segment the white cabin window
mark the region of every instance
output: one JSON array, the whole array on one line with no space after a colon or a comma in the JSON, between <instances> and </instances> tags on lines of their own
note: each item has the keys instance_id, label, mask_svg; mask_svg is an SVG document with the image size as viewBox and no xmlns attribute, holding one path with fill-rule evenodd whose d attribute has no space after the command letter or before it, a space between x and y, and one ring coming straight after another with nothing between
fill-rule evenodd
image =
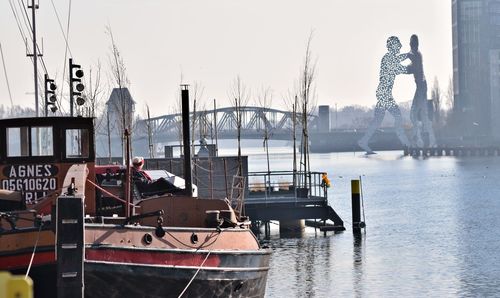
<instances>
[{"instance_id":1,"label":"white cabin window","mask_svg":"<svg viewBox=\"0 0 500 298\"><path fill-rule=\"evenodd\" d=\"M89 133L87 129L66 129L66 158L89 158Z\"/></svg>"},{"instance_id":2,"label":"white cabin window","mask_svg":"<svg viewBox=\"0 0 500 298\"><path fill-rule=\"evenodd\" d=\"M7 130L7 157L14 157L29 156L29 127L8 127Z\"/></svg>"},{"instance_id":3,"label":"white cabin window","mask_svg":"<svg viewBox=\"0 0 500 298\"><path fill-rule=\"evenodd\" d=\"M53 134L52 127L47 126L45 127L31 127L31 140L32 156L53 156Z\"/></svg>"}]
</instances>

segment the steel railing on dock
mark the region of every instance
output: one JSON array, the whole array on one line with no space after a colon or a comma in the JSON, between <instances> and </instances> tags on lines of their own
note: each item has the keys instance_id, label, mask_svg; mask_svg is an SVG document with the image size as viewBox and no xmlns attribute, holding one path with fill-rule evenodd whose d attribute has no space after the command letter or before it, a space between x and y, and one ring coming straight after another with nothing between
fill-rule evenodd
<instances>
[{"instance_id":1,"label":"steel railing on dock","mask_svg":"<svg viewBox=\"0 0 500 298\"><path fill-rule=\"evenodd\" d=\"M246 199L246 203L259 202L289 202L293 201L301 203L311 203L316 202L323 203L327 201L327 188L322 178L325 173L319 172L304 172L282 171L273 171L269 172L248 172L248 195Z\"/></svg>"}]
</instances>

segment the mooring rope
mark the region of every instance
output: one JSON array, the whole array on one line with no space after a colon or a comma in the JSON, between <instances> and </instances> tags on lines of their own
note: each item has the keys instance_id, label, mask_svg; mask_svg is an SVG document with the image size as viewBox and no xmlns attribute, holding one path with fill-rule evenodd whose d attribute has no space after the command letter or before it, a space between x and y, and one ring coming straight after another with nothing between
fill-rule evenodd
<instances>
[{"instance_id":1,"label":"mooring rope","mask_svg":"<svg viewBox=\"0 0 500 298\"><path fill-rule=\"evenodd\" d=\"M87 179L87 183L88 182L106 194L110 196L110 197L119 201L126 204L127 203L126 200L124 200L113 194L103 188L97 184L93 182L89 179ZM135 204L130 203L129 204L133 206Z\"/></svg>"},{"instance_id":2,"label":"mooring rope","mask_svg":"<svg viewBox=\"0 0 500 298\"><path fill-rule=\"evenodd\" d=\"M178 298L181 298L187 290L205 263L213 250L212 248L207 254L207 255L203 261L200 265L195 273L186 286L183 291L179 294ZM214 244L216 240L217 240L221 233L220 231L214 241Z\"/></svg>"},{"instance_id":3,"label":"mooring rope","mask_svg":"<svg viewBox=\"0 0 500 298\"><path fill-rule=\"evenodd\" d=\"M43 224L43 222L41 222L40 225L37 236L37 240L36 240L34 248L32 254L31 258L27 271L25 275L25 279L27 279L33 262L34 258L38 243L40 236L41 231Z\"/></svg>"},{"instance_id":4,"label":"mooring rope","mask_svg":"<svg viewBox=\"0 0 500 298\"><path fill-rule=\"evenodd\" d=\"M182 296L189 287L192 282L195 278L199 272L210 255L212 251L213 250L210 250L205 258L193 276L184 289L180 294L178 297L178 298L182 297Z\"/></svg>"}]
</instances>

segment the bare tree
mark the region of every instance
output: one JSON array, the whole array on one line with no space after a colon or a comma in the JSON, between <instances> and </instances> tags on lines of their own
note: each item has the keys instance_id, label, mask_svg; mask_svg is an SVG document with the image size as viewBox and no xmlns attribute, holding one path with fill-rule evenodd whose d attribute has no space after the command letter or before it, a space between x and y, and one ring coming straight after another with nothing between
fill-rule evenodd
<instances>
[{"instance_id":1,"label":"bare tree","mask_svg":"<svg viewBox=\"0 0 500 298\"><path fill-rule=\"evenodd\" d=\"M232 84L229 94L231 104L234 109L235 123L235 127L237 131L238 158L239 163L238 170L238 175L242 176L241 153L241 131L242 127L243 107L247 105L250 97L250 93L242 82L241 78L238 75Z\"/></svg>"},{"instance_id":2,"label":"bare tree","mask_svg":"<svg viewBox=\"0 0 500 298\"><path fill-rule=\"evenodd\" d=\"M126 69L124 61L114 39L111 27L107 25L106 32L110 38L111 46L111 54L109 58L110 63L111 75L113 83L116 87L118 100L112 100L107 103L113 105L107 108L113 110L116 114L119 125L119 134L123 137L121 138L122 152L122 156L125 157L126 148L124 147L125 139L123 132L127 129L132 133L132 126L133 114L130 95L127 89L130 83L126 73Z\"/></svg>"},{"instance_id":3,"label":"bare tree","mask_svg":"<svg viewBox=\"0 0 500 298\"><path fill-rule=\"evenodd\" d=\"M303 64L299 78L298 103L298 108L301 112L302 134L302 154L303 160L300 164L304 166L304 184L307 184L306 179L308 179L309 186L311 184L309 152L308 124L316 103L315 92L315 86L314 84L315 80L316 62L312 62L311 41L312 43L313 32L311 32L308 39Z\"/></svg>"},{"instance_id":4,"label":"bare tree","mask_svg":"<svg viewBox=\"0 0 500 298\"><path fill-rule=\"evenodd\" d=\"M194 82L192 90L193 106L193 116L191 120L191 144L193 154L195 151L194 147L195 143L195 139L196 126L199 126L200 133L199 137L202 138L202 110L204 109L204 105L202 103L202 99L204 88L200 82Z\"/></svg>"},{"instance_id":5,"label":"bare tree","mask_svg":"<svg viewBox=\"0 0 500 298\"><path fill-rule=\"evenodd\" d=\"M182 97L181 93L179 89L177 89L174 96L175 100L174 103L175 103L173 107L170 107L170 110L171 114L175 114L182 115ZM183 143L183 135L182 118L183 117L179 116L177 121L175 121L175 129L177 133L178 140L181 147L182 149ZM184 83L184 77L182 72L181 71L180 77L179 86L182 86Z\"/></svg>"},{"instance_id":6,"label":"bare tree","mask_svg":"<svg viewBox=\"0 0 500 298\"><path fill-rule=\"evenodd\" d=\"M269 86L266 88L262 87L257 96L257 105L262 108L263 108L263 112L260 116L260 121L263 125L263 145L266 152L267 165L268 173L268 179L270 179L270 173L269 148L270 128L271 126L267 117L267 113L271 106L273 93ZM268 184L270 185L270 180L268 180Z\"/></svg>"},{"instance_id":7,"label":"bare tree","mask_svg":"<svg viewBox=\"0 0 500 298\"><path fill-rule=\"evenodd\" d=\"M106 131L108 146L108 156L109 162L111 165L112 160L111 141L111 129L112 131L109 115L109 111L106 111L105 113L106 125Z\"/></svg>"},{"instance_id":8,"label":"bare tree","mask_svg":"<svg viewBox=\"0 0 500 298\"><path fill-rule=\"evenodd\" d=\"M295 83L293 89L288 89L287 94L283 97L283 101L288 110L291 111L291 125L289 128L291 132L292 136L293 146L293 182L295 191L297 186L297 169L298 171L297 162L297 131L301 124L301 120L298 116L298 110L299 102L298 98L299 96L298 87L298 83Z\"/></svg>"},{"instance_id":9,"label":"bare tree","mask_svg":"<svg viewBox=\"0 0 500 298\"><path fill-rule=\"evenodd\" d=\"M449 79L448 85L445 96L447 101L447 109L451 111L455 110L454 109L454 94L453 81L451 77Z\"/></svg>"},{"instance_id":10,"label":"bare tree","mask_svg":"<svg viewBox=\"0 0 500 298\"><path fill-rule=\"evenodd\" d=\"M154 147L153 136L152 132L151 121L149 105L147 104L146 103L147 114L146 129L147 127L148 140L149 156L150 158L154 158Z\"/></svg>"},{"instance_id":11,"label":"bare tree","mask_svg":"<svg viewBox=\"0 0 500 298\"><path fill-rule=\"evenodd\" d=\"M86 115L88 117L97 117L100 113L103 107L103 103L104 87L101 80L101 64L102 63L98 62L95 69L91 67L89 71L88 81L86 83L87 88L85 90L84 95L86 99L87 112Z\"/></svg>"},{"instance_id":12,"label":"bare tree","mask_svg":"<svg viewBox=\"0 0 500 298\"><path fill-rule=\"evenodd\" d=\"M441 93L438 80L436 76L434 79L433 86L431 90L431 96L433 107L433 111L434 111L433 115L433 119L439 128L441 125Z\"/></svg>"},{"instance_id":13,"label":"bare tree","mask_svg":"<svg viewBox=\"0 0 500 298\"><path fill-rule=\"evenodd\" d=\"M80 107L76 105L76 109L79 110L78 114L88 117L95 117L94 126L97 135L98 134L104 135L108 136L108 145L109 147L110 140L107 117L108 115L104 108L104 103L103 98L105 90L106 89L102 82L101 75L101 64L99 61L95 68L90 67L89 71L88 79L85 84L86 86L83 96L86 100L84 105ZM103 125L105 126L103 131ZM111 161L111 155L109 157Z\"/></svg>"},{"instance_id":14,"label":"bare tree","mask_svg":"<svg viewBox=\"0 0 500 298\"><path fill-rule=\"evenodd\" d=\"M9 107L5 107L1 104L0 113L0 119L6 118L23 117L30 117L35 114L35 110L29 107L23 107L19 105L14 105Z\"/></svg>"},{"instance_id":15,"label":"bare tree","mask_svg":"<svg viewBox=\"0 0 500 298\"><path fill-rule=\"evenodd\" d=\"M94 117L95 119L94 125L96 133L97 134L106 136L108 149L108 158L110 163L112 162L111 145L111 131L114 130L114 125L109 120L109 116L108 112L105 108L104 95L107 88L103 83L101 75L102 66L99 60L95 68L90 67L87 78L85 91L83 95L86 100L85 106L82 106L82 110L80 114L89 117Z\"/></svg>"}]
</instances>

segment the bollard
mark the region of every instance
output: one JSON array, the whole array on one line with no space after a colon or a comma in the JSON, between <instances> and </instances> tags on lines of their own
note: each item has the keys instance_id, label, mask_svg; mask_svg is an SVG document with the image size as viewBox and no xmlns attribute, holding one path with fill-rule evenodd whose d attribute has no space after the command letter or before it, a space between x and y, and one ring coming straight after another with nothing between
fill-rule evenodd
<instances>
[{"instance_id":1,"label":"bollard","mask_svg":"<svg viewBox=\"0 0 500 298\"><path fill-rule=\"evenodd\" d=\"M361 213L360 190L360 180L351 180L352 206L352 217L353 233L355 234L359 234L361 233L361 229L365 227L365 223L361 221Z\"/></svg>"},{"instance_id":2,"label":"bollard","mask_svg":"<svg viewBox=\"0 0 500 298\"><path fill-rule=\"evenodd\" d=\"M12 275L8 272L0 272L0 297L13 298L33 298L33 283L30 277L26 277L23 275Z\"/></svg>"}]
</instances>

